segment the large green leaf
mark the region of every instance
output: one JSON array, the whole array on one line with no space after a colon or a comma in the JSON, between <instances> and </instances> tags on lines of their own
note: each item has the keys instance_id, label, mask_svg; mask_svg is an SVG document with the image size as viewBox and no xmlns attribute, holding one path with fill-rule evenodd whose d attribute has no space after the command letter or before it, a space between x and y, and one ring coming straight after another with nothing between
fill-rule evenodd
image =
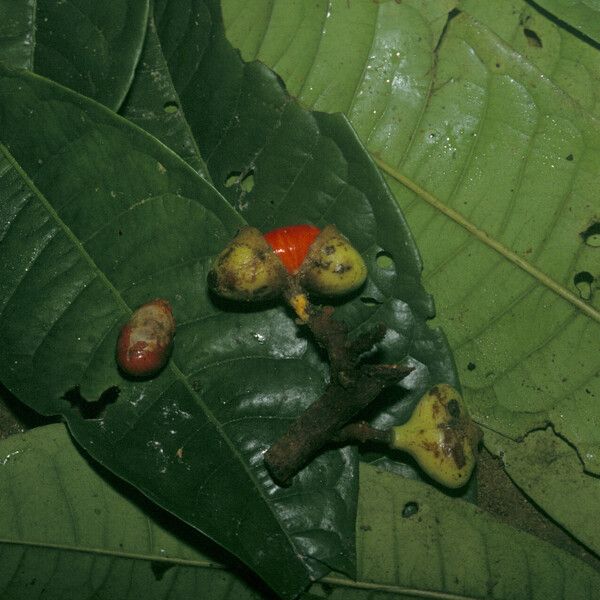
<instances>
[{"instance_id":1,"label":"large green leaf","mask_svg":"<svg viewBox=\"0 0 600 600\"><path fill-rule=\"evenodd\" d=\"M76 438L95 458L169 510L207 534L243 560L283 596L290 596L331 568L353 572L353 518L357 483L353 453L348 450L325 453L303 472L289 490L278 488L269 479L260 456L291 418L318 396L324 386L325 366L314 348L298 336L292 319L281 309L239 312L218 310L208 293L205 281L211 259L224 245L243 221L209 184L161 144L99 105L31 74L1 72L0 96L5 99L0 116L2 146L0 242L3 258L0 292L0 359L3 383L16 395L43 414L63 414ZM117 332L133 307L156 296L170 299L178 325L174 359L158 378L144 382L127 380L118 373L114 357ZM85 419L87 401L103 398L107 408L99 418Z\"/></svg>"},{"instance_id":2,"label":"large green leaf","mask_svg":"<svg viewBox=\"0 0 600 600\"><path fill-rule=\"evenodd\" d=\"M12 600L57 600L158 598L168 600L207 598L214 600L266 600L269 596L205 539L149 505L140 497L95 468L76 450L63 425L51 425L0 442L0 492L5 501L0 516L0 594ZM548 544L498 523L468 503L447 498L423 483L406 481L364 466L356 532L359 550L359 569L357 581L332 576L312 586L304 598L329 598L333 600L364 600L376 598L501 598L559 600L595 598L600 582L600 575L582 562Z\"/></svg>"},{"instance_id":3,"label":"large green leaf","mask_svg":"<svg viewBox=\"0 0 600 600\"><path fill-rule=\"evenodd\" d=\"M119 598L177 599L192 598L257 598L262 596L245 583L243 577L233 578L215 560L227 560L208 539L152 506L140 495L115 479L105 472L101 474L78 452L64 426L57 424L35 429L22 436L14 436L0 445L0 488L4 503L0 516L0 596L12 600L32 600L36 598L71 600Z\"/></svg>"},{"instance_id":4,"label":"large green leaf","mask_svg":"<svg viewBox=\"0 0 600 600\"><path fill-rule=\"evenodd\" d=\"M376 356L382 361L407 361L415 367L415 372L387 394L369 415L376 425L384 427L406 420L412 408L427 388L442 381L459 386L450 352L442 332L427 327L426 320L434 315L432 300L420 284L421 262L409 230L393 199L351 128L343 117L304 111L287 95L274 74L259 63L244 63L223 37L220 10L217 2L209 2L210 15L206 15L206 4L198 0L184 10L179 2L157 1L155 7L161 44L166 48L175 48L181 31L193 30L209 21L211 25L211 41L197 65L179 64L171 52L170 69L185 115L196 138L215 186L250 224L264 231L293 223L311 222L319 227L332 222L346 234L364 256L369 269L369 283L362 293L339 306L336 314L356 332L381 320L390 329ZM394 464L383 458L382 463L394 468ZM405 466L402 471L416 473L411 467Z\"/></svg>"},{"instance_id":5,"label":"large green leaf","mask_svg":"<svg viewBox=\"0 0 600 600\"><path fill-rule=\"evenodd\" d=\"M598 342L600 331L598 221L596 185L600 161L600 128L597 119L599 58L597 50L538 14L524 2L462 3L463 14L451 13L444 29L438 16L449 5L442 2L327 3L305 9L303 2L286 11L276 3L224 0L226 32L248 60L255 57L274 67L302 103L324 110L346 112L365 144L393 177L392 188L415 235L424 258L423 282L436 298L438 317L453 349L469 404L482 424L514 440L550 423L563 441L576 447L586 472L600 473L600 414L596 400L600 391ZM565 495L562 479L556 478L553 485L537 487L536 501L552 513L555 498ZM577 506L595 524L593 501ZM584 537L573 522L572 532Z\"/></svg>"},{"instance_id":6,"label":"large green leaf","mask_svg":"<svg viewBox=\"0 0 600 600\"><path fill-rule=\"evenodd\" d=\"M37 72L111 107L116 108L121 104L129 88L143 45L150 0L112 0L108 2L95 2L88 0L45 0L29 1L0 0L0 62L15 67L32 68Z\"/></svg>"}]
</instances>

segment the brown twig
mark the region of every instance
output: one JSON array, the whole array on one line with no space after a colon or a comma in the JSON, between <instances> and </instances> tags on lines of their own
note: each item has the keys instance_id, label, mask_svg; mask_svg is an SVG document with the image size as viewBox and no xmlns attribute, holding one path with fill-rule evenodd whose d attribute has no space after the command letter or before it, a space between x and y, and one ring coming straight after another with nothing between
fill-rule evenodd
<instances>
[{"instance_id":1,"label":"brown twig","mask_svg":"<svg viewBox=\"0 0 600 600\"><path fill-rule=\"evenodd\" d=\"M411 372L412 368L404 365L394 364L360 365L360 355L382 339L386 330L384 326L379 326L350 341L346 326L333 318L333 307L309 308L301 322L307 325L317 342L327 351L331 369L331 379L322 396L310 406L293 422L288 431L271 446L264 456L266 464L274 480L283 485L313 458L323 446L334 440L341 429L376 398L384 388L395 384Z\"/></svg>"}]
</instances>

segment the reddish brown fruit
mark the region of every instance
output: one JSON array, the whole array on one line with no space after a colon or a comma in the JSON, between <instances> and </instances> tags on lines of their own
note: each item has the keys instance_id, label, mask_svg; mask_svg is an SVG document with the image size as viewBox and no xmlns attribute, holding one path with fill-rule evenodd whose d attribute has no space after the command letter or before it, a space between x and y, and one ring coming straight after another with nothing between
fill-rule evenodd
<instances>
[{"instance_id":1,"label":"reddish brown fruit","mask_svg":"<svg viewBox=\"0 0 600 600\"><path fill-rule=\"evenodd\" d=\"M289 274L293 275L297 272L304 261L307 255L309 248L320 233L320 229L314 226L305 224L303 225L293 225L279 228L271 231L264 234L264 238L273 250L285 267Z\"/></svg>"},{"instance_id":2,"label":"reddish brown fruit","mask_svg":"<svg viewBox=\"0 0 600 600\"><path fill-rule=\"evenodd\" d=\"M170 304L166 300L156 299L139 307L132 315L129 321L122 327L117 344L117 361L119 366L126 374L136 377L147 377L155 374L164 367L171 353L175 331L175 322Z\"/></svg>"}]
</instances>

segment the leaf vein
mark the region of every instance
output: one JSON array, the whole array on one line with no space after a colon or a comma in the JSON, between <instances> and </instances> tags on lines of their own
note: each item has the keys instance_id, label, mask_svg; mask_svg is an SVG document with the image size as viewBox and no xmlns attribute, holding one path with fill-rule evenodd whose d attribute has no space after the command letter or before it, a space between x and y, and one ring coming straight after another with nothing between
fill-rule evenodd
<instances>
[{"instance_id":1,"label":"leaf vein","mask_svg":"<svg viewBox=\"0 0 600 600\"><path fill-rule=\"evenodd\" d=\"M545 273L493 238L468 220L459 212L446 205L436 197L373 154L372 159L379 165L384 172L401 183L423 200L457 223L480 241L494 250L514 265L527 273L543 285L584 313L595 321L600 322L600 313L592 306L584 302Z\"/></svg>"}]
</instances>

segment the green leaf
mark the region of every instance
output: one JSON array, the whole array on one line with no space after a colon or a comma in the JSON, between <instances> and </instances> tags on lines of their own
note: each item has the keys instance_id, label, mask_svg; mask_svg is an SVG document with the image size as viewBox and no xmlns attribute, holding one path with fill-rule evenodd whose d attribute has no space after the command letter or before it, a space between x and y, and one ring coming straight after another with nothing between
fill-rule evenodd
<instances>
[{"instance_id":1,"label":"green leaf","mask_svg":"<svg viewBox=\"0 0 600 600\"><path fill-rule=\"evenodd\" d=\"M277 488L269 479L260 456L299 411L319 395L324 385L325 365L282 308L265 311L222 311L213 303L205 284L210 262L243 221L205 180L156 140L99 105L29 73L2 72L0 96L6 99L0 117L1 138L14 156L2 147L0 241L3 262L0 292L0 362L4 384L22 400L44 414L64 414L75 437L95 459L143 491L147 496L217 541L251 567L284 597L296 595L310 580L332 569L353 571L353 518L357 489L354 453L350 450L326 452L304 471L290 489ZM173 360L160 376L146 382L127 380L118 372L114 356L118 329L136 306L156 296L170 300L178 326ZM85 419L87 401L97 401L105 410L98 418Z\"/></svg>"},{"instance_id":2,"label":"green leaf","mask_svg":"<svg viewBox=\"0 0 600 600\"><path fill-rule=\"evenodd\" d=\"M551 78L554 83L569 95L587 111L596 117L600 116L600 55L596 46L585 42L580 36L573 35L572 30L559 26L545 13L535 9L531 4L520 0L504 0L500 3L490 3L467 0L461 0L461 8L489 28L526 61Z\"/></svg>"},{"instance_id":3,"label":"green leaf","mask_svg":"<svg viewBox=\"0 0 600 600\"><path fill-rule=\"evenodd\" d=\"M409 362L416 370L398 386L389 391L368 415L376 426L385 427L407 420L416 402L432 384L444 382L459 386L449 348L441 331L430 329L425 321L434 315L432 300L420 284L421 261L409 230L390 193L345 118L305 111L287 94L274 74L259 63L246 64L223 38L220 12L215 2L210 2L211 42L195 69L171 64L171 71L186 116L195 135L215 186L250 224L264 231L295 223L311 223L318 226L334 223L363 255L369 270L369 282L360 295L343 301L335 313L355 332L381 321L390 329L378 351L377 359L383 362ZM163 47L174 47L177 33L193 18L180 8L180 2L157 1L157 14L161 14L159 31ZM393 469L398 464L385 458L380 461ZM416 473L411 467L405 467L404 472ZM197 2L198 12L205 3Z\"/></svg>"},{"instance_id":4,"label":"green leaf","mask_svg":"<svg viewBox=\"0 0 600 600\"><path fill-rule=\"evenodd\" d=\"M443 326L453 349L468 402L480 423L515 440L548 423L577 450L587 472L600 473L598 423L600 304L599 284L600 258L596 241L598 222L596 183L600 161L600 128L597 118L599 53L568 33L543 20L522 2L464 3L465 12L448 18L445 29L438 25L442 3L392 2L378 4L334 2L308 11L266 10L267 2L224 1L226 31L248 59L256 57L275 68L301 102L321 110L345 112L378 163L396 180L390 183L424 256L423 283L434 295L439 313L435 323ZM565 494L559 478L536 499L550 511L556 496ZM543 48L530 46L521 17L539 34ZM576 508L594 519L594 505L586 502ZM297 34L287 45L284 32L297 28ZM583 65L570 67L579 56Z\"/></svg>"},{"instance_id":5,"label":"green leaf","mask_svg":"<svg viewBox=\"0 0 600 600\"><path fill-rule=\"evenodd\" d=\"M168 65L157 34L154 15L150 15L148 23L143 51L128 95L120 109L120 114L144 129L159 139L185 160L205 178L210 177L180 105L180 101L172 81ZM184 40L186 45L176 50L186 56L201 53L202 35L206 36L206 28L201 27L200 15L196 15L198 25L191 34L185 35Z\"/></svg>"},{"instance_id":6,"label":"green leaf","mask_svg":"<svg viewBox=\"0 0 600 600\"><path fill-rule=\"evenodd\" d=\"M487 446L502 459L506 469L514 483L536 502L542 502L545 508L560 525L569 531L576 532L579 540L588 547L595 549L600 548L600 525L596 518L591 518L600 503L600 491L595 479L586 474L581 459L574 448L549 429L530 432L520 444L490 431L487 435ZM548 488L559 488L563 493L548 493ZM590 507L582 510L578 507Z\"/></svg>"},{"instance_id":7,"label":"green leaf","mask_svg":"<svg viewBox=\"0 0 600 600\"><path fill-rule=\"evenodd\" d=\"M419 482L401 479L365 466L361 471L361 491L357 529L365 532L358 543L359 571L362 579L392 586L400 585L420 591L424 598L442 598L437 593L456 594L455 598L510 598L545 599L594 598L599 588L600 576L595 570L551 545L500 523L481 510L466 502L445 497L434 489ZM406 597L417 596L406 589Z\"/></svg>"},{"instance_id":8,"label":"green leaf","mask_svg":"<svg viewBox=\"0 0 600 600\"><path fill-rule=\"evenodd\" d=\"M112 0L108 2L91 2L87 0L75 0L63 1L49 0L27 1L0 0L0 61L9 66L32 69L41 74L115 109L121 104L129 88L143 46L150 0Z\"/></svg>"},{"instance_id":9,"label":"green leaf","mask_svg":"<svg viewBox=\"0 0 600 600\"><path fill-rule=\"evenodd\" d=\"M35 14L36 0L13 2L9 0L1 0L0 5L0 63L16 68L32 68L35 43Z\"/></svg>"},{"instance_id":10,"label":"green leaf","mask_svg":"<svg viewBox=\"0 0 600 600\"><path fill-rule=\"evenodd\" d=\"M600 3L596 0L536 0L537 4L559 19L572 27L576 30L588 36L597 43L600 43Z\"/></svg>"},{"instance_id":11,"label":"green leaf","mask_svg":"<svg viewBox=\"0 0 600 600\"><path fill-rule=\"evenodd\" d=\"M41 597L60 600L79 600L90 597L97 599L181 599L195 597L218 598L259 598L263 595L248 586L242 577L232 577L214 557L234 568L236 563L218 551L210 541L150 504L145 499L104 471L97 471L77 450L63 425L57 424L35 429L24 435L14 436L0 444L0 488L3 499L3 509L0 513L0 593L4 599L19 600Z\"/></svg>"},{"instance_id":12,"label":"green leaf","mask_svg":"<svg viewBox=\"0 0 600 600\"><path fill-rule=\"evenodd\" d=\"M63 426L56 423L0 442L0 492L4 500L4 510L0 512L0 592L5 598L29 600L42 594L48 600L78 600L89 596L101 600L112 598L186 599L191 597L252 600L271 598L239 571L231 560L216 551L210 542L150 505L102 470L95 469L76 449ZM373 597L416 598L543 598L548 600L593 598L600 583L600 576L584 563L548 544L499 523L472 505L443 496L427 485L396 477L364 466L356 531L359 542L359 575L356 581L333 576L313 585L303 599L328 597L332 600L366 600Z\"/></svg>"}]
</instances>

